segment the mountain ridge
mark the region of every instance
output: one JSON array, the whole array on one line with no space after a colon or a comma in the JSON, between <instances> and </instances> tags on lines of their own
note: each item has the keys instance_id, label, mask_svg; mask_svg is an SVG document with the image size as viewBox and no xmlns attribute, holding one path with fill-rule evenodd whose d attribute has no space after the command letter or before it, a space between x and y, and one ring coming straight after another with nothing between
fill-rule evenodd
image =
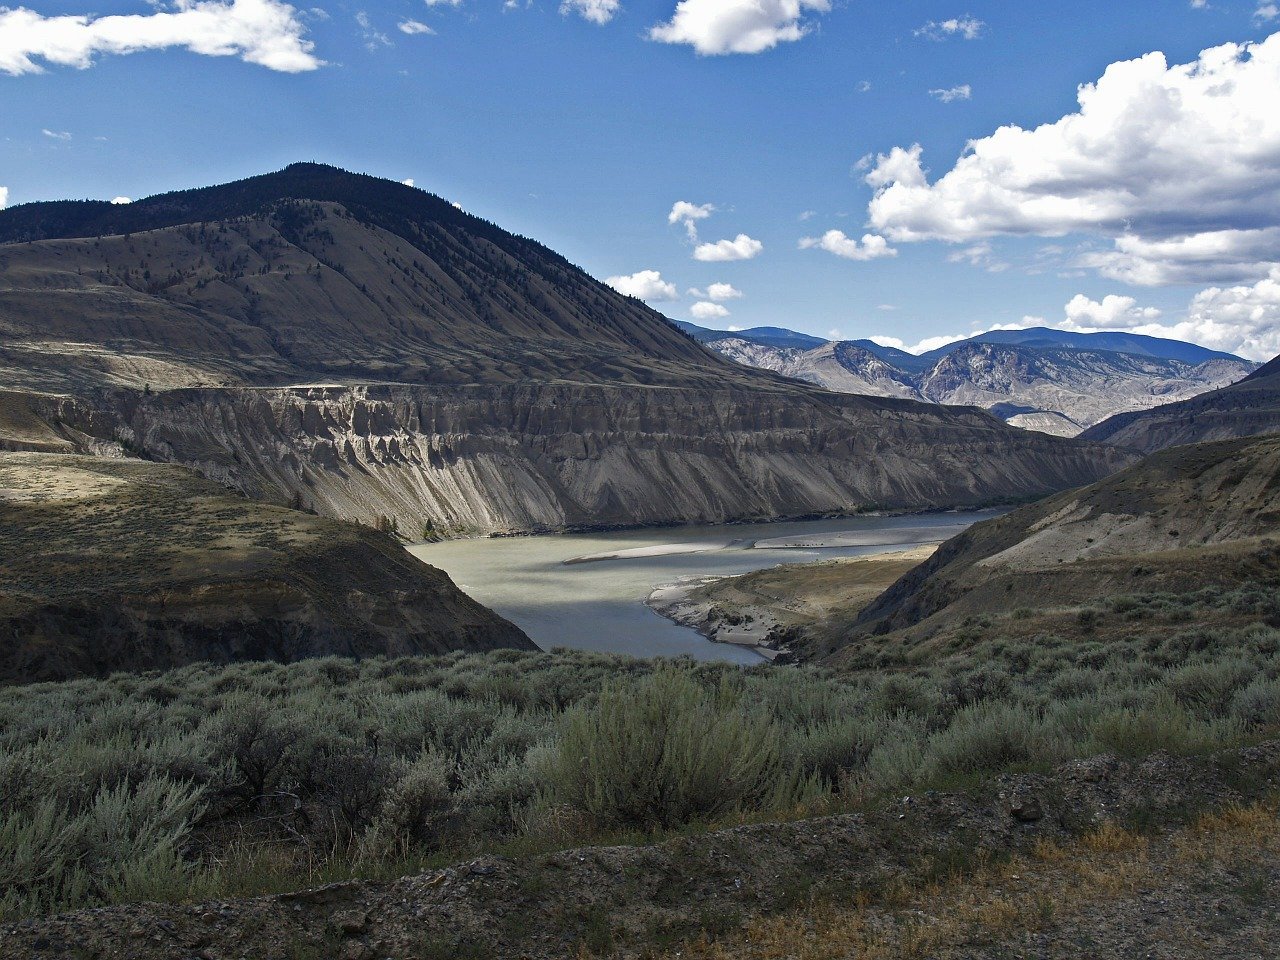
<instances>
[{"instance_id":1,"label":"mountain ridge","mask_svg":"<svg viewBox=\"0 0 1280 960\"><path fill-rule=\"evenodd\" d=\"M1041 328L986 333L915 356L865 340L828 342L814 349L788 345L775 331L763 338L750 331L713 331L685 325L695 338L733 360L844 392L903 397L940 404L981 406L1014 426L1071 437L1119 412L1144 409L1223 386L1248 375L1256 366L1241 358L1189 344L1136 335L1103 333L1085 334Z\"/></svg>"},{"instance_id":2,"label":"mountain ridge","mask_svg":"<svg viewBox=\"0 0 1280 960\"><path fill-rule=\"evenodd\" d=\"M467 216L438 197L401 185L310 163L228 185L163 195L113 210L97 202L18 207L0 213L0 335L0 387L21 398L7 405L27 419L5 434L8 445L64 443L76 451L112 450L183 464L247 494L280 503L308 502L327 515L364 520L392 516L406 532L432 525L485 533L853 512L876 504L912 509L1026 498L1095 478L1127 462L1127 453L1017 432L976 411L836 394L723 359L636 299L624 297L539 245ZM929 462L934 449L944 451L945 470Z\"/></svg>"}]
</instances>

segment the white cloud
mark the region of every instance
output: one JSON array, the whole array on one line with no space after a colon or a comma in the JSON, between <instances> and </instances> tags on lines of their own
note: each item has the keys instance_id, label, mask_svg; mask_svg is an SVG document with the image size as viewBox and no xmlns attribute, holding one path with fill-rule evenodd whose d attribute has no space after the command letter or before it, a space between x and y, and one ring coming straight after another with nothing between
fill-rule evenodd
<instances>
[{"instance_id":1,"label":"white cloud","mask_svg":"<svg viewBox=\"0 0 1280 960\"><path fill-rule=\"evenodd\" d=\"M830 0L680 0L670 21L652 27L648 34L649 39L666 43L691 45L698 54L707 55L738 53L754 54L770 49L780 43L798 41L813 28L805 14L826 12L831 9Z\"/></svg>"},{"instance_id":2,"label":"white cloud","mask_svg":"<svg viewBox=\"0 0 1280 960\"><path fill-rule=\"evenodd\" d=\"M1268 276L1252 285L1207 288L1194 296L1184 317L1171 323L1156 322L1160 315L1159 310L1137 308L1132 298L1107 296L1100 304L1078 295L1064 307L1067 318L1064 328L1091 331L1100 329L1117 330L1196 343L1209 348L1233 353L1255 360L1268 360L1280 353L1280 266L1273 266Z\"/></svg>"},{"instance_id":3,"label":"white cloud","mask_svg":"<svg viewBox=\"0 0 1280 960\"><path fill-rule=\"evenodd\" d=\"M1171 66L1160 52L1110 65L1098 82L1079 87L1080 110L1030 131L1011 124L970 143L953 168L930 184L919 145L882 154L866 179L877 191L869 206L870 226L897 242L936 239L965 243L1002 234L1059 236L1075 232L1101 234L1111 240L1115 249L1083 262L1105 274L1138 283L1166 282L1171 275L1188 282L1226 282L1258 279L1260 267L1280 258L1280 109L1275 108L1276 90L1280 88L1280 33L1259 43L1223 45L1203 52L1195 63Z\"/></svg>"},{"instance_id":4,"label":"white cloud","mask_svg":"<svg viewBox=\"0 0 1280 960\"><path fill-rule=\"evenodd\" d=\"M741 298L745 295L728 283L713 283L704 291L693 287L687 291L688 295L695 298L720 302Z\"/></svg>"},{"instance_id":5,"label":"white cloud","mask_svg":"<svg viewBox=\"0 0 1280 960\"><path fill-rule=\"evenodd\" d=\"M388 36L374 27L366 11L358 11L354 17L361 29L364 46L371 51L375 51L381 47L393 46L392 42Z\"/></svg>"},{"instance_id":6,"label":"white cloud","mask_svg":"<svg viewBox=\"0 0 1280 960\"><path fill-rule=\"evenodd\" d=\"M758 256L763 250L763 244L745 234L740 234L733 240L724 239L714 243L703 243L694 250L694 259L705 262L720 262L748 260Z\"/></svg>"},{"instance_id":7,"label":"white cloud","mask_svg":"<svg viewBox=\"0 0 1280 960\"><path fill-rule=\"evenodd\" d=\"M857 92L862 93L869 92L872 88L872 83L867 80L861 80L856 86Z\"/></svg>"},{"instance_id":8,"label":"white cloud","mask_svg":"<svg viewBox=\"0 0 1280 960\"><path fill-rule=\"evenodd\" d=\"M689 313L697 320L712 320L730 316L730 311L720 304L704 301L700 301L693 304Z\"/></svg>"},{"instance_id":9,"label":"white cloud","mask_svg":"<svg viewBox=\"0 0 1280 960\"><path fill-rule=\"evenodd\" d=\"M46 128L42 130L42 134L49 138L62 141L70 141L73 135L67 131L55 131Z\"/></svg>"},{"instance_id":10,"label":"white cloud","mask_svg":"<svg viewBox=\"0 0 1280 960\"><path fill-rule=\"evenodd\" d=\"M562 15L576 13L584 19L599 25L607 24L621 8L620 0L562 0L559 10Z\"/></svg>"},{"instance_id":11,"label":"white cloud","mask_svg":"<svg viewBox=\"0 0 1280 960\"><path fill-rule=\"evenodd\" d=\"M671 301L679 299L678 291L674 284L663 280L659 271L653 270L644 270L630 275L620 275L606 278L605 283L624 295L647 301Z\"/></svg>"},{"instance_id":12,"label":"white cloud","mask_svg":"<svg viewBox=\"0 0 1280 960\"><path fill-rule=\"evenodd\" d=\"M44 72L41 62L84 69L92 65L95 54L125 54L178 47L206 56L239 56L242 60L278 71L291 73L313 70L324 64L312 54L314 44L304 38L306 28L294 7L277 0L176 0L172 10L145 14L96 17L91 15L45 16L21 7L14 9L0 8L0 72L16 75Z\"/></svg>"},{"instance_id":13,"label":"white cloud","mask_svg":"<svg viewBox=\"0 0 1280 960\"><path fill-rule=\"evenodd\" d=\"M397 29L407 35L432 35L437 32L428 25L416 20L406 19L397 24Z\"/></svg>"},{"instance_id":14,"label":"white cloud","mask_svg":"<svg viewBox=\"0 0 1280 960\"><path fill-rule=\"evenodd\" d=\"M967 15L942 21L930 21L913 32L915 36L937 41L941 41L954 36L958 36L968 40L973 40L979 38L985 25L982 21Z\"/></svg>"},{"instance_id":15,"label":"white cloud","mask_svg":"<svg viewBox=\"0 0 1280 960\"><path fill-rule=\"evenodd\" d=\"M998 259L994 254L992 244L987 241L982 241L951 253L947 257L947 261L953 263L967 263L972 266L979 267L991 273L998 273L1008 269L1010 264Z\"/></svg>"},{"instance_id":16,"label":"white cloud","mask_svg":"<svg viewBox=\"0 0 1280 960\"><path fill-rule=\"evenodd\" d=\"M707 288L706 298L716 302L742 298L743 293L728 283L713 283Z\"/></svg>"},{"instance_id":17,"label":"white cloud","mask_svg":"<svg viewBox=\"0 0 1280 960\"><path fill-rule=\"evenodd\" d=\"M415 187L415 180L412 178L407 178L400 181L401 184L410 187Z\"/></svg>"},{"instance_id":18,"label":"white cloud","mask_svg":"<svg viewBox=\"0 0 1280 960\"><path fill-rule=\"evenodd\" d=\"M1108 330L1121 329L1141 323L1156 320L1161 316L1161 311L1155 308L1139 308L1134 297L1107 294L1101 301L1094 301L1082 294L1078 294L1064 307L1068 328L1079 330Z\"/></svg>"},{"instance_id":19,"label":"white cloud","mask_svg":"<svg viewBox=\"0 0 1280 960\"><path fill-rule=\"evenodd\" d=\"M972 91L970 84L963 84L948 88L930 89L929 94L944 103L949 103L961 100L970 100Z\"/></svg>"},{"instance_id":20,"label":"white cloud","mask_svg":"<svg viewBox=\"0 0 1280 960\"><path fill-rule=\"evenodd\" d=\"M690 242L696 242L698 237L697 230L697 221L708 218L716 209L713 204L695 204L683 200L675 202L668 215L668 223L673 225L679 223L684 225Z\"/></svg>"},{"instance_id":21,"label":"white cloud","mask_svg":"<svg viewBox=\"0 0 1280 960\"><path fill-rule=\"evenodd\" d=\"M115 196L110 202L114 205L127 205L133 203L132 199L126 196Z\"/></svg>"},{"instance_id":22,"label":"white cloud","mask_svg":"<svg viewBox=\"0 0 1280 960\"><path fill-rule=\"evenodd\" d=\"M7 206L9 190L7 187L0 186L0 209L4 209Z\"/></svg>"},{"instance_id":23,"label":"white cloud","mask_svg":"<svg viewBox=\"0 0 1280 960\"><path fill-rule=\"evenodd\" d=\"M860 242L847 236L840 230L832 229L827 231L820 237L804 237L799 242L799 248L804 249L819 248L840 257L855 261L864 261L897 256L898 251L889 246L884 237L872 234L865 234Z\"/></svg>"},{"instance_id":24,"label":"white cloud","mask_svg":"<svg viewBox=\"0 0 1280 960\"><path fill-rule=\"evenodd\" d=\"M1280 6L1275 3L1267 2L1263 3L1259 3L1253 15L1256 20L1261 21L1280 19Z\"/></svg>"}]
</instances>

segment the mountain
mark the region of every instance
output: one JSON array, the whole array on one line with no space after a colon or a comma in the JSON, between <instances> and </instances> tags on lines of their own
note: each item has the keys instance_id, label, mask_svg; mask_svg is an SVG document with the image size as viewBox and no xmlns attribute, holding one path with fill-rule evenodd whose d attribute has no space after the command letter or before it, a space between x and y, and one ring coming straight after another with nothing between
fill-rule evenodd
<instances>
[{"instance_id":1,"label":"mountain","mask_svg":"<svg viewBox=\"0 0 1280 960\"><path fill-rule=\"evenodd\" d=\"M946 543L930 559L911 571L862 611L851 633L850 644L834 658L848 662L871 653L889 632L920 656L934 656L981 636L1078 634L1085 643L1099 640L1098 630L1123 634L1133 620L1169 614L1173 623L1181 605L1203 607L1196 620L1255 622L1262 610L1244 595L1232 599L1232 591L1263 590L1270 597L1280 585L1280 551L1274 543L1280 532L1280 437L1258 437L1184 446L1162 451L1101 482L1057 495L972 527Z\"/></svg>"},{"instance_id":2,"label":"mountain","mask_svg":"<svg viewBox=\"0 0 1280 960\"><path fill-rule=\"evenodd\" d=\"M726 375L722 365L655 312L595 281L544 246L501 230L420 189L315 164L295 164L282 171L222 186L160 195L125 205L86 201L29 204L0 211L0 309L5 321L0 367L2 381L55 391L104 383L135 386L268 385L303 382L512 383L534 378L683 384Z\"/></svg>"},{"instance_id":3,"label":"mountain","mask_svg":"<svg viewBox=\"0 0 1280 960\"><path fill-rule=\"evenodd\" d=\"M1221 389L1210 391L1189 399L1138 412L1116 415L1084 432L1083 438L1110 443L1149 453L1175 445L1280 432L1280 357L1270 361L1242 380Z\"/></svg>"},{"instance_id":4,"label":"mountain","mask_svg":"<svg viewBox=\"0 0 1280 960\"><path fill-rule=\"evenodd\" d=\"M413 534L426 528L472 534L848 512L872 505L915 509L1033 496L1095 479L1128 462L1117 450L1018 432L974 409L950 410L901 400L839 395L726 361L637 300L623 297L534 241L512 235L421 190L313 163L235 183L168 194L117 207L99 202L35 203L0 211L0 384L10 392L0 416L0 446L128 454L186 466L262 501L303 504L327 516L370 521L385 515Z\"/></svg>"},{"instance_id":5,"label":"mountain","mask_svg":"<svg viewBox=\"0 0 1280 960\"><path fill-rule=\"evenodd\" d=\"M820 338L779 327L759 327L727 332L707 329L686 321L675 320L676 326L690 335L701 343L706 343L729 337L764 346L780 348L796 348L802 350L808 350L823 345L826 341Z\"/></svg>"},{"instance_id":6,"label":"mountain","mask_svg":"<svg viewBox=\"0 0 1280 960\"><path fill-rule=\"evenodd\" d=\"M751 332L693 331L698 340L737 362L769 370L841 392L909 398L941 404L979 406L1017 427L1068 437L1119 412L1141 410L1230 384L1248 375L1256 366L1240 358L1185 343L1122 333L1083 334L1039 328L1015 331L993 331L916 356L866 340L833 343L811 348L781 345L785 339L774 333L760 338Z\"/></svg>"},{"instance_id":7,"label":"mountain","mask_svg":"<svg viewBox=\"0 0 1280 960\"><path fill-rule=\"evenodd\" d=\"M468 598L442 572L419 561L383 532L243 499L183 468L139 461L49 453L0 453L0 683L60 680L77 676L169 668L197 661L292 660L314 656L406 655L503 648L537 649L517 627Z\"/></svg>"},{"instance_id":8,"label":"mountain","mask_svg":"<svg viewBox=\"0 0 1280 960\"><path fill-rule=\"evenodd\" d=\"M1178 361L1185 364L1197 365L1216 360L1238 362L1242 359L1231 354L1180 341L1122 332L1081 333L1044 327L1034 327L1015 330L993 330L919 355L922 361L935 362L957 348L981 343L1014 345L1041 348L1068 348L1084 350L1112 352L1144 357Z\"/></svg>"}]
</instances>

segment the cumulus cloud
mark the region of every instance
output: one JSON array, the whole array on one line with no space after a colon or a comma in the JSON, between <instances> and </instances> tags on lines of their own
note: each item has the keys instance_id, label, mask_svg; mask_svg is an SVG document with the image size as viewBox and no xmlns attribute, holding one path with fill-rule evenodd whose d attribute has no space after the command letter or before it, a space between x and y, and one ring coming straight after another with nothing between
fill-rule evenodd
<instances>
[{"instance_id":1,"label":"cumulus cloud","mask_svg":"<svg viewBox=\"0 0 1280 960\"><path fill-rule=\"evenodd\" d=\"M979 38L985 25L982 21L967 15L942 21L930 21L914 31L914 36L936 41L941 41L951 37L959 36L967 40L973 40Z\"/></svg>"},{"instance_id":2,"label":"cumulus cloud","mask_svg":"<svg viewBox=\"0 0 1280 960\"><path fill-rule=\"evenodd\" d=\"M696 242L698 237L697 228L697 221L705 219L711 215L716 209L713 204L695 204L681 200L674 204L668 216L668 223L673 225L679 223L684 225L690 242Z\"/></svg>"},{"instance_id":3,"label":"cumulus cloud","mask_svg":"<svg viewBox=\"0 0 1280 960\"><path fill-rule=\"evenodd\" d=\"M53 139L63 141L70 141L73 135L67 131L56 131L45 128L41 130L44 136Z\"/></svg>"},{"instance_id":4,"label":"cumulus cloud","mask_svg":"<svg viewBox=\"0 0 1280 960\"><path fill-rule=\"evenodd\" d=\"M407 35L431 35L437 32L428 25L416 20L406 19L397 24L397 29L401 32Z\"/></svg>"},{"instance_id":5,"label":"cumulus cloud","mask_svg":"<svg viewBox=\"0 0 1280 960\"><path fill-rule=\"evenodd\" d=\"M694 250L694 259L705 262L720 262L749 260L759 255L763 250L763 244L745 234L738 234L734 240L724 239L714 243L703 243Z\"/></svg>"},{"instance_id":6,"label":"cumulus cloud","mask_svg":"<svg viewBox=\"0 0 1280 960\"><path fill-rule=\"evenodd\" d=\"M0 209L4 209L7 205L9 191L7 187L0 186Z\"/></svg>"},{"instance_id":7,"label":"cumulus cloud","mask_svg":"<svg viewBox=\"0 0 1280 960\"><path fill-rule=\"evenodd\" d=\"M717 302L743 298L744 294L729 283L714 283L709 285L705 293L693 293L697 297Z\"/></svg>"},{"instance_id":8,"label":"cumulus cloud","mask_svg":"<svg viewBox=\"0 0 1280 960\"><path fill-rule=\"evenodd\" d=\"M1082 294L1078 294L1064 307L1068 327L1079 330L1112 330L1158 319L1162 312L1155 308L1139 308L1134 297L1107 294L1101 301L1094 301Z\"/></svg>"},{"instance_id":9,"label":"cumulus cloud","mask_svg":"<svg viewBox=\"0 0 1280 960\"><path fill-rule=\"evenodd\" d=\"M91 66L96 55L180 48L206 56L239 56L242 60L278 71L293 73L314 70L324 64L313 53L314 44L304 38L306 28L294 7L277 0L176 0L172 9L146 14L95 17L91 15L44 16L26 8L0 8L0 72L16 75L44 72L44 63L85 69Z\"/></svg>"},{"instance_id":10,"label":"cumulus cloud","mask_svg":"<svg viewBox=\"0 0 1280 960\"><path fill-rule=\"evenodd\" d=\"M1258 43L1228 44L1207 50L1193 63L1170 66L1161 52L1110 65L1098 81L1079 87L1079 111L1031 130L1011 125L970 143L952 169L930 183L918 145L880 155L865 179L877 191L869 206L870 227L896 242L935 240L970 242L1003 234L1057 236L1075 232L1103 234L1115 248L1085 263L1107 275L1137 283L1161 283L1172 277L1191 282L1225 282L1258 279L1260 266L1280 260L1280 112L1275 109L1275 91L1280 88L1280 33Z\"/></svg>"},{"instance_id":11,"label":"cumulus cloud","mask_svg":"<svg viewBox=\"0 0 1280 960\"><path fill-rule=\"evenodd\" d=\"M721 304L705 301L700 301L693 304L689 313L696 319L705 321L722 318L729 316L731 312Z\"/></svg>"},{"instance_id":12,"label":"cumulus cloud","mask_svg":"<svg viewBox=\"0 0 1280 960\"><path fill-rule=\"evenodd\" d=\"M944 103L949 103L961 100L970 100L972 91L970 84L964 84L946 88L930 89L929 94Z\"/></svg>"},{"instance_id":13,"label":"cumulus cloud","mask_svg":"<svg viewBox=\"0 0 1280 960\"><path fill-rule=\"evenodd\" d=\"M620 275L606 278L605 283L624 295L647 301L672 301L680 298L676 286L664 280L658 270L643 270L630 275Z\"/></svg>"},{"instance_id":14,"label":"cumulus cloud","mask_svg":"<svg viewBox=\"0 0 1280 960\"><path fill-rule=\"evenodd\" d=\"M832 229L827 231L820 237L804 237L799 242L799 248L804 249L818 248L843 258L855 261L864 261L897 256L898 251L890 246L884 237L868 233L864 235L860 241L847 236L840 230Z\"/></svg>"},{"instance_id":15,"label":"cumulus cloud","mask_svg":"<svg viewBox=\"0 0 1280 960\"><path fill-rule=\"evenodd\" d=\"M114 205L125 205L130 204L133 202L131 198L126 196L116 196L110 202Z\"/></svg>"},{"instance_id":16,"label":"cumulus cloud","mask_svg":"<svg viewBox=\"0 0 1280 960\"><path fill-rule=\"evenodd\" d=\"M780 43L798 41L811 31L813 25L807 14L828 12L831 8L830 0L680 0L670 21L651 27L648 38L659 42L690 45L700 55L719 55L733 53L755 54L772 48Z\"/></svg>"},{"instance_id":17,"label":"cumulus cloud","mask_svg":"<svg viewBox=\"0 0 1280 960\"><path fill-rule=\"evenodd\" d=\"M1261 22L1280 19L1280 4L1269 2L1259 3L1253 15L1255 19Z\"/></svg>"},{"instance_id":18,"label":"cumulus cloud","mask_svg":"<svg viewBox=\"0 0 1280 960\"><path fill-rule=\"evenodd\" d=\"M1211 287L1195 294L1184 316L1171 322L1160 322L1161 312L1152 308L1139 308L1130 297L1108 296L1099 303L1077 294L1065 307L1065 328L1091 332L1100 329L1115 330L1180 340L1262 361L1280 355L1280 266L1272 265L1268 276L1254 284L1229 287Z\"/></svg>"},{"instance_id":19,"label":"cumulus cloud","mask_svg":"<svg viewBox=\"0 0 1280 960\"><path fill-rule=\"evenodd\" d=\"M600 25L606 24L614 17L621 7L619 0L562 0L559 10L562 15L576 13L587 21Z\"/></svg>"}]
</instances>

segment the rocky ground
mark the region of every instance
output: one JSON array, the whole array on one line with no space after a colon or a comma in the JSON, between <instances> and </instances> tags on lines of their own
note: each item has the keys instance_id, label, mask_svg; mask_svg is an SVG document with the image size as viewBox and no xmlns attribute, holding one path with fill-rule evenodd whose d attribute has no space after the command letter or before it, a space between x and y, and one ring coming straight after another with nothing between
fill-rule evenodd
<instances>
[{"instance_id":1,"label":"rocky ground","mask_svg":"<svg viewBox=\"0 0 1280 960\"><path fill-rule=\"evenodd\" d=\"M353 882L261 898L193 904L145 904L98 909L20 923L0 931L6 959L52 957L208 960L249 957L265 960L477 957L540 960L570 956L650 957L672 949L690 956L830 957L855 954L803 951L807 936L824 948L839 945L820 919L856 910L884 909L875 922L888 939L884 951L857 956L929 956L935 915L955 956L1079 956L1089 942L1103 945L1089 956L1199 957L1193 933L1198 930L1232 956L1264 956L1249 945L1275 928L1275 814L1265 807L1206 821L1203 810L1238 808L1272 796L1280 770L1280 741L1199 759L1158 754L1135 764L1106 756L1064 764L1051 773L1010 775L964 792L889 798L857 812L782 823L749 824L648 845L587 848L520 858L486 857L390 883ZM957 884L967 878L973 889L1016 904L990 908L1011 918L999 928L1014 953L981 941L971 950L953 929L970 929L983 904ZM1214 836L1245 836L1257 856L1235 868L1231 856L1215 859ZM748 951L753 933L760 945L770 922L799 924L781 952ZM1036 903L1041 924L1026 941L1014 920L1024 915ZM1142 947L1159 928L1178 933L1183 946ZM1214 864L1207 872L1162 867L1190 849L1189 863ZM1100 914L1083 908L1109 883L1114 894ZM1043 877L1023 883L1020 863L1044 864ZM1194 898L1208 880L1211 900L1206 904ZM893 918L908 904L915 912L907 923ZM1072 855L1086 849L1093 861Z\"/></svg>"},{"instance_id":2,"label":"rocky ground","mask_svg":"<svg viewBox=\"0 0 1280 960\"><path fill-rule=\"evenodd\" d=\"M814 645L816 635L837 635L844 631L860 611L881 592L933 553L937 546L929 544L889 553L800 564L786 564L738 576L688 578L656 588L646 603L659 614L691 628L714 641L752 647L769 659L786 658Z\"/></svg>"}]
</instances>

